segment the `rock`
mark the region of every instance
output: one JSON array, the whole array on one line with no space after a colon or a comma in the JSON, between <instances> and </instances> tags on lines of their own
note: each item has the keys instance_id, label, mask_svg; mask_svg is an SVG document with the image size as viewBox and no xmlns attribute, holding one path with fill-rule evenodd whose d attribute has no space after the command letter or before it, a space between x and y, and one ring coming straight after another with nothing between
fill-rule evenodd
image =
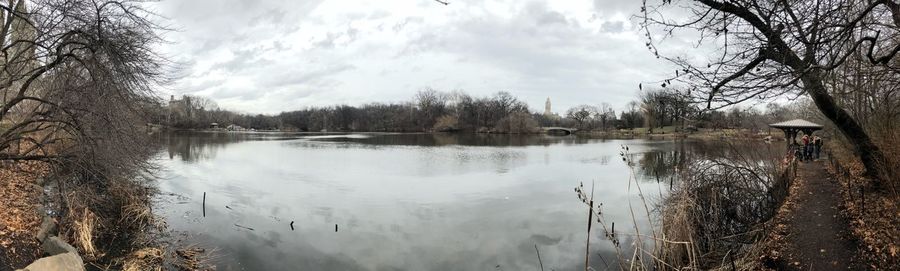
<instances>
[{"instance_id":1,"label":"rock","mask_svg":"<svg viewBox=\"0 0 900 271\"><path fill-rule=\"evenodd\" d=\"M75 253L70 252L42 258L37 260L20 271L85 271L83 260Z\"/></svg>"},{"instance_id":2,"label":"rock","mask_svg":"<svg viewBox=\"0 0 900 271\"><path fill-rule=\"evenodd\" d=\"M57 230L57 224L53 219L46 215L44 215L40 228L35 237L38 241L43 242L48 236L55 235Z\"/></svg>"},{"instance_id":3,"label":"rock","mask_svg":"<svg viewBox=\"0 0 900 271\"><path fill-rule=\"evenodd\" d=\"M35 208L34 208L38 216L46 216L47 212L46 211L45 205L39 203L35 205Z\"/></svg>"},{"instance_id":4,"label":"rock","mask_svg":"<svg viewBox=\"0 0 900 271\"><path fill-rule=\"evenodd\" d=\"M45 239L42 244L42 247L45 253L52 256L54 255L61 254L69 252L73 253L77 253L77 250L72 246L56 236L52 236Z\"/></svg>"}]
</instances>

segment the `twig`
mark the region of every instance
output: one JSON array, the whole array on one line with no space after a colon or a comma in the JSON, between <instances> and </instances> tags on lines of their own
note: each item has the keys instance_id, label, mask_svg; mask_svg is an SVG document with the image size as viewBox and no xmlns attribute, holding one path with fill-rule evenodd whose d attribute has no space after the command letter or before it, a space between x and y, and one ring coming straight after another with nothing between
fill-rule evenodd
<instances>
[{"instance_id":1,"label":"twig","mask_svg":"<svg viewBox=\"0 0 900 271\"><path fill-rule=\"evenodd\" d=\"M590 252L589 248L590 240L590 236L593 216L594 190L594 186L595 182L592 180L592 186L591 197L589 203L589 211L587 233L586 243L585 260L585 271L589 270L589 258Z\"/></svg>"},{"instance_id":2,"label":"twig","mask_svg":"<svg viewBox=\"0 0 900 271\"><path fill-rule=\"evenodd\" d=\"M535 249L536 251L540 266L541 271L545 270L543 268L542 261L541 259L539 250L536 244L534 244Z\"/></svg>"},{"instance_id":3,"label":"twig","mask_svg":"<svg viewBox=\"0 0 900 271\"><path fill-rule=\"evenodd\" d=\"M250 227L243 226L238 224L233 224L237 227L242 228L253 231L256 230Z\"/></svg>"}]
</instances>

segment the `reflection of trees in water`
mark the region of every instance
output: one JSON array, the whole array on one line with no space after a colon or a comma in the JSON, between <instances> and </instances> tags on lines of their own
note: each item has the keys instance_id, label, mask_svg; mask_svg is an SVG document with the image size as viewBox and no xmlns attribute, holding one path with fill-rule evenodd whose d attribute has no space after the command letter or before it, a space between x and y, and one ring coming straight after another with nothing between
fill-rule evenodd
<instances>
[{"instance_id":1,"label":"reflection of trees in water","mask_svg":"<svg viewBox=\"0 0 900 271\"><path fill-rule=\"evenodd\" d=\"M518 146L547 146L556 144L571 145L593 142L599 140L570 136L524 135L516 134L485 134L463 133L405 134L329 134L325 135L314 133L245 133L221 132L217 133L199 132L183 132L167 134L160 136L161 143L166 145L170 158L177 156L186 161L194 161L213 158L217 150L231 143L254 140L282 140L305 139L289 143L295 146L309 148L370 148L375 149L381 146L448 146L452 145L471 146L495 146L499 147ZM357 144L339 144L323 145L322 142L341 143L359 143Z\"/></svg>"},{"instance_id":2,"label":"reflection of trees in water","mask_svg":"<svg viewBox=\"0 0 900 271\"><path fill-rule=\"evenodd\" d=\"M465 133L436 133L432 134L403 134L375 135L368 137L351 137L311 139L315 141L342 142L351 142L375 145L398 145L421 146L441 146L452 145L475 146L524 146L562 144L581 144L597 140L571 136L522 135L520 134L487 134Z\"/></svg>"},{"instance_id":3,"label":"reflection of trees in water","mask_svg":"<svg viewBox=\"0 0 900 271\"><path fill-rule=\"evenodd\" d=\"M727 159L744 160L750 159L756 162L761 162L781 157L780 149L767 143L752 141L738 141L734 142L720 141L686 141L682 140L676 144L666 145L660 149L650 151L643 153L634 153L628 154L630 160L637 160L637 168L642 180L671 183L677 180L676 175L679 170L683 170L687 162L702 160Z\"/></svg>"},{"instance_id":4,"label":"reflection of trees in water","mask_svg":"<svg viewBox=\"0 0 900 271\"><path fill-rule=\"evenodd\" d=\"M177 155L182 161L191 162L210 159L214 158L218 150L225 147L228 144L251 140L281 140L295 138L297 137L284 134L250 133L218 132L212 133L202 132L176 132L161 135L159 139L166 147L170 159L174 159Z\"/></svg>"}]
</instances>

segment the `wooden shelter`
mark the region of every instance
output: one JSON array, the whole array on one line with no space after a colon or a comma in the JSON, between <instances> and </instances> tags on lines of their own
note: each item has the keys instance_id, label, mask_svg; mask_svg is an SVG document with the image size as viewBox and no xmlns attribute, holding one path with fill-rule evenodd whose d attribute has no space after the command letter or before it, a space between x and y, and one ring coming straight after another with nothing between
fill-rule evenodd
<instances>
[{"instance_id":1,"label":"wooden shelter","mask_svg":"<svg viewBox=\"0 0 900 271\"><path fill-rule=\"evenodd\" d=\"M785 138L787 141L789 146L793 144L797 144L796 139L798 133L802 131L806 135L812 135L812 133L823 128L823 126L819 124L814 123L801 119L796 119L777 123L769 124L770 127L775 128L782 130L785 134Z\"/></svg>"}]
</instances>

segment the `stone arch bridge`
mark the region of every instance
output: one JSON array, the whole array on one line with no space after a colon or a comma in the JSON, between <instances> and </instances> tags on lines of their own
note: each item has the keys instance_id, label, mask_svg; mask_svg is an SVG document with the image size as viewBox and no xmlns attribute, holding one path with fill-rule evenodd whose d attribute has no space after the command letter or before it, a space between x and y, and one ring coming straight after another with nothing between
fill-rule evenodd
<instances>
[{"instance_id":1,"label":"stone arch bridge","mask_svg":"<svg viewBox=\"0 0 900 271\"><path fill-rule=\"evenodd\" d=\"M579 130L575 128L557 127L541 127L541 130L546 133L551 134L558 134L569 135L574 133Z\"/></svg>"}]
</instances>

